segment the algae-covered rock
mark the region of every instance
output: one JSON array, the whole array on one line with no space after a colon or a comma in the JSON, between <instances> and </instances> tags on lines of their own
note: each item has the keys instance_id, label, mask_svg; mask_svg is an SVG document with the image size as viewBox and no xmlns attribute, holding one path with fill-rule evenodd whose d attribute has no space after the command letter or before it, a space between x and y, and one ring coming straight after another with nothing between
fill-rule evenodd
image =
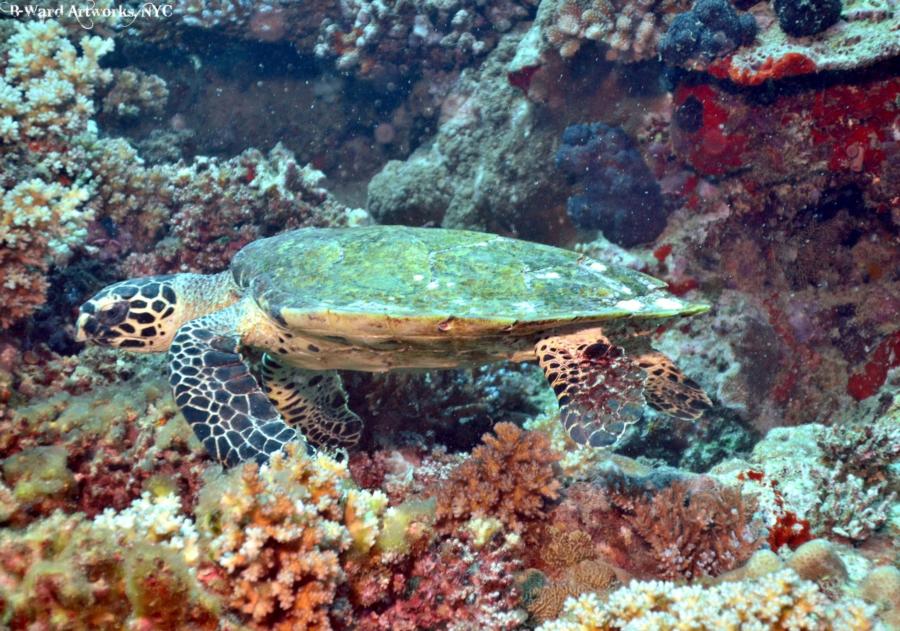
<instances>
[{"instance_id":1,"label":"algae-covered rock","mask_svg":"<svg viewBox=\"0 0 900 631\"><path fill-rule=\"evenodd\" d=\"M368 188L368 210L380 223L435 224L450 228L464 228L517 233L521 236L546 240L550 231L557 228L559 221L548 221L548 217L562 218L566 187L562 178L542 177L549 166L562 125L556 120L542 120L536 106L508 82L506 65L514 55L519 35L506 35L480 68L466 71L452 93L445 99L443 122L431 143L420 148L405 162L390 161L371 181Z\"/></svg>"},{"instance_id":2,"label":"algae-covered rock","mask_svg":"<svg viewBox=\"0 0 900 631\"><path fill-rule=\"evenodd\" d=\"M9 457L2 461L3 479L11 488L15 500L24 504L31 504L50 499L57 499L63 497L73 488L74 482L73 474L67 467L67 453L65 448L59 445L30 448Z\"/></svg>"}]
</instances>

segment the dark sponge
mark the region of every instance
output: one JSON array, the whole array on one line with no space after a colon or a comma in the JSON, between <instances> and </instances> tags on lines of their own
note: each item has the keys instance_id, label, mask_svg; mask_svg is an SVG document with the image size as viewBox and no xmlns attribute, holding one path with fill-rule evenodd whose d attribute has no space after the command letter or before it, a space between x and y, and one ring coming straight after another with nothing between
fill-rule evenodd
<instances>
[{"instance_id":1,"label":"dark sponge","mask_svg":"<svg viewBox=\"0 0 900 631\"><path fill-rule=\"evenodd\" d=\"M577 227L586 230L601 230L607 239L625 247L629 247L654 240L666 227L667 215L659 185L629 136L619 127L612 127L602 123L571 125L564 131L561 146L556 153L556 165L582 190L568 199L567 212Z\"/></svg>"},{"instance_id":2,"label":"dark sponge","mask_svg":"<svg viewBox=\"0 0 900 631\"><path fill-rule=\"evenodd\" d=\"M781 28L786 34L797 37L813 35L822 31L836 23L840 18L842 7L841 0L774 0L774 9L777 15Z\"/></svg>"},{"instance_id":3,"label":"dark sponge","mask_svg":"<svg viewBox=\"0 0 900 631\"><path fill-rule=\"evenodd\" d=\"M678 65L693 59L708 61L731 52L740 46L751 43L756 36L757 28L753 15L739 14L728 0L698 0L688 12L676 15L660 44L659 50L663 61L669 64Z\"/></svg>"}]
</instances>

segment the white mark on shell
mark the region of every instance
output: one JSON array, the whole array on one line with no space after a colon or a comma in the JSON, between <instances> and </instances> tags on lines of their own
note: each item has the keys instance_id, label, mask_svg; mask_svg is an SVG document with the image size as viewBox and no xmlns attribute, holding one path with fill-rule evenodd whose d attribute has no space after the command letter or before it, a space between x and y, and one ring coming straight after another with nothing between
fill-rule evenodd
<instances>
[{"instance_id":1,"label":"white mark on shell","mask_svg":"<svg viewBox=\"0 0 900 631\"><path fill-rule=\"evenodd\" d=\"M683 304L679 301L667 297L663 297L655 300L654 305L662 309L669 309L674 310L683 308Z\"/></svg>"},{"instance_id":2,"label":"white mark on shell","mask_svg":"<svg viewBox=\"0 0 900 631\"><path fill-rule=\"evenodd\" d=\"M413 280L418 282L424 280L424 275L420 274L416 274L413 276Z\"/></svg>"},{"instance_id":3,"label":"white mark on shell","mask_svg":"<svg viewBox=\"0 0 900 631\"><path fill-rule=\"evenodd\" d=\"M560 274L556 272L546 272L535 274L535 279L556 279L560 278Z\"/></svg>"},{"instance_id":4,"label":"white mark on shell","mask_svg":"<svg viewBox=\"0 0 900 631\"><path fill-rule=\"evenodd\" d=\"M615 306L620 309L633 312L641 310L643 304L639 300L631 299L629 300L624 300L617 302Z\"/></svg>"},{"instance_id":5,"label":"white mark on shell","mask_svg":"<svg viewBox=\"0 0 900 631\"><path fill-rule=\"evenodd\" d=\"M432 281L425 287L430 290L437 289L439 286L439 282L437 281Z\"/></svg>"},{"instance_id":6,"label":"white mark on shell","mask_svg":"<svg viewBox=\"0 0 900 631\"><path fill-rule=\"evenodd\" d=\"M603 273L607 271L607 266L601 263L597 262L592 262L588 267L592 270Z\"/></svg>"}]
</instances>

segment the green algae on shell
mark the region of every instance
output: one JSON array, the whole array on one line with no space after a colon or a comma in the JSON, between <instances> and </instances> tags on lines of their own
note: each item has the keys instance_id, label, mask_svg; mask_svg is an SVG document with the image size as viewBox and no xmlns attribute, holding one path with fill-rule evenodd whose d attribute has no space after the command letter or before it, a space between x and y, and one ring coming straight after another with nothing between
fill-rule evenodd
<instances>
[{"instance_id":1,"label":"green algae on shell","mask_svg":"<svg viewBox=\"0 0 900 631\"><path fill-rule=\"evenodd\" d=\"M600 321L623 318L654 320L706 312L708 305L685 302L666 293L664 282L628 268L604 264L569 250L472 231L391 226L375 226L346 231L335 229L301 229L251 243L235 256L231 267L237 284L250 290L259 305L274 318L290 326L306 330L336 331L355 326L357 330L373 329L402 336L433 335L435 324L460 336L492 335L512 331L538 330L575 321Z\"/></svg>"}]
</instances>

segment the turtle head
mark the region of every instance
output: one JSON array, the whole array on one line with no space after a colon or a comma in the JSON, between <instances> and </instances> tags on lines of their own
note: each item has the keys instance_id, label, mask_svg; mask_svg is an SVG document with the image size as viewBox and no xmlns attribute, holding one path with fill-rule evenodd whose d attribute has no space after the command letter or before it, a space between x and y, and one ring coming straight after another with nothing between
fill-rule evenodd
<instances>
[{"instance_id":1,"label":"turtle head","mask_svg":"<svg viewBox=\"0 0 900 631\"><path fill-rule=\"evenodd\" d=\"M106 287L84 303L80 308L76 326L76 341L88 341L103 346L120 348L140 352L157 352L167 350L178 328L187 319L183 301L179 299L178 275L165 275L122 281Z\"/></svg>"}]
</instances>

